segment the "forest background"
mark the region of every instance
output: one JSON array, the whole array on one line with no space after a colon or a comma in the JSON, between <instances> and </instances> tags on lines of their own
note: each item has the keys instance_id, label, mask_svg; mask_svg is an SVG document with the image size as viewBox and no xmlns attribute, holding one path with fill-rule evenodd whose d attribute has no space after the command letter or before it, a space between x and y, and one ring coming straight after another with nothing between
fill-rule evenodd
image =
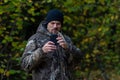
<instances>
[{"instance_id":1,"label":"forest background","mask_svg":"<svg viewBox=\"0 0 120 80\"><path fill-rule=\"evenodd\" d=\"M51 9L56 8L61 10L64 14L64 21L63 32L71 37L75 45L87 54L81 59L81 60L79 64L75 66L74 73L74 77L76 77L76 80L120 80L120 0L0 0L0 80L31 80L31 74L28 75L27 73L20 68L20 59L23 52L28 39L31 35L35 33L37 28L39 24L45 17L47 12Z\"/></svg>"}]
</instances>

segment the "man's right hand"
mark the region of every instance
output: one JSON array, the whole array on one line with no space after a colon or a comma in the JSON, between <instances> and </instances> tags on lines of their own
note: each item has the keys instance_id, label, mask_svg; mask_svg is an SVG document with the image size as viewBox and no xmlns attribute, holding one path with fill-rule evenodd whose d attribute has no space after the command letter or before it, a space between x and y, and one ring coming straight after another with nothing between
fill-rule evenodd
<instances>
[{"instance_id":1,"label":"man's right hand","mask_svg":"<svg viewBox=\"0 0 120 80\"><path fill-rule=\"evenodd\" d=\"M53 41L48 41L42 48L43 52L45 53L54 52L52 51L56 50L56 46L55 43L51 42Z\"/></svg>"}]
</instances>

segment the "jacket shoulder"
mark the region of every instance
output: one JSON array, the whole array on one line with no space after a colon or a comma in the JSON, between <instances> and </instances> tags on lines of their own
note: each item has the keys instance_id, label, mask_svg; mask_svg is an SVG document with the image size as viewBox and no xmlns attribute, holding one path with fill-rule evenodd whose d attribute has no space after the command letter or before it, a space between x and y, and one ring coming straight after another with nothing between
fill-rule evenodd
<instances>
[{"instance_id":1,"label":"jacket shoulder","mask_svg":"<svg viewBox=\"0 0 120 80\"><path fill-rule=\"evenodd\" d=\"M70 43L71 43L71 38L69 36L65 35L64 36L65 40Z\"/></svg>"},{"instance_id":2,"label":"jacket shoulder","mask_svg":"<svg viewBox=\"0 0 120 80\"><path fill-rule=\"evenodd\" d=\"M37 40L35 39L39 38L40 34L36 33L32 35L28 40L28 41L33 40Z\"/></svg>"}]
</instances>

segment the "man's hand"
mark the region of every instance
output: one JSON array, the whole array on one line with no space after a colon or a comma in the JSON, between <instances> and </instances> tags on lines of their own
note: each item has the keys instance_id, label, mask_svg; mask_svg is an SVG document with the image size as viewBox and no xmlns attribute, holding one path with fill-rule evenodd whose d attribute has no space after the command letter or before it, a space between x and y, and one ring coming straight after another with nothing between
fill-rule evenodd
<instances>
[{"instance_id":1,"label":"man's hand","mask_svg":"<svg viewBox=\"0 0 120 80\"><path fill-rule=\"evenodd\" d=\"M48 53L53 51L57 49L55 45L56 44L50 41L48 41L42 48L42 49L44 53Z\"/></svg>"},{"instance_id":2,"label":"man's hand","mask_svg":"<svg viewBox=\"0 0 120 80\"><path fill-rule=\"evenodd\" d=\"M67 44L65 40L60 36L58 36L57 39L58 40L57 43L59 43L59 44L62 48L67 49Z\"/></svg>"}]
</instances>

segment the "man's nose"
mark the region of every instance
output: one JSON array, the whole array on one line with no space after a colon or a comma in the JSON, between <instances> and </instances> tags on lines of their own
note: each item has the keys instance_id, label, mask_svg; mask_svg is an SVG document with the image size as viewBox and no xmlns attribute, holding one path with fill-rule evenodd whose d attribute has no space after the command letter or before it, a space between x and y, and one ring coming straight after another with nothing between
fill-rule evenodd
<instances>
[{"instance_id":1,"label":"man's nose","mask_svg":"<svg viewBox=\"0 0 120 80\"><path fill-rule=\"evenodd\" d=\"M54 24L53 27L56 28L57 26L57 24Z\"/></svg>"}]
</instances>

